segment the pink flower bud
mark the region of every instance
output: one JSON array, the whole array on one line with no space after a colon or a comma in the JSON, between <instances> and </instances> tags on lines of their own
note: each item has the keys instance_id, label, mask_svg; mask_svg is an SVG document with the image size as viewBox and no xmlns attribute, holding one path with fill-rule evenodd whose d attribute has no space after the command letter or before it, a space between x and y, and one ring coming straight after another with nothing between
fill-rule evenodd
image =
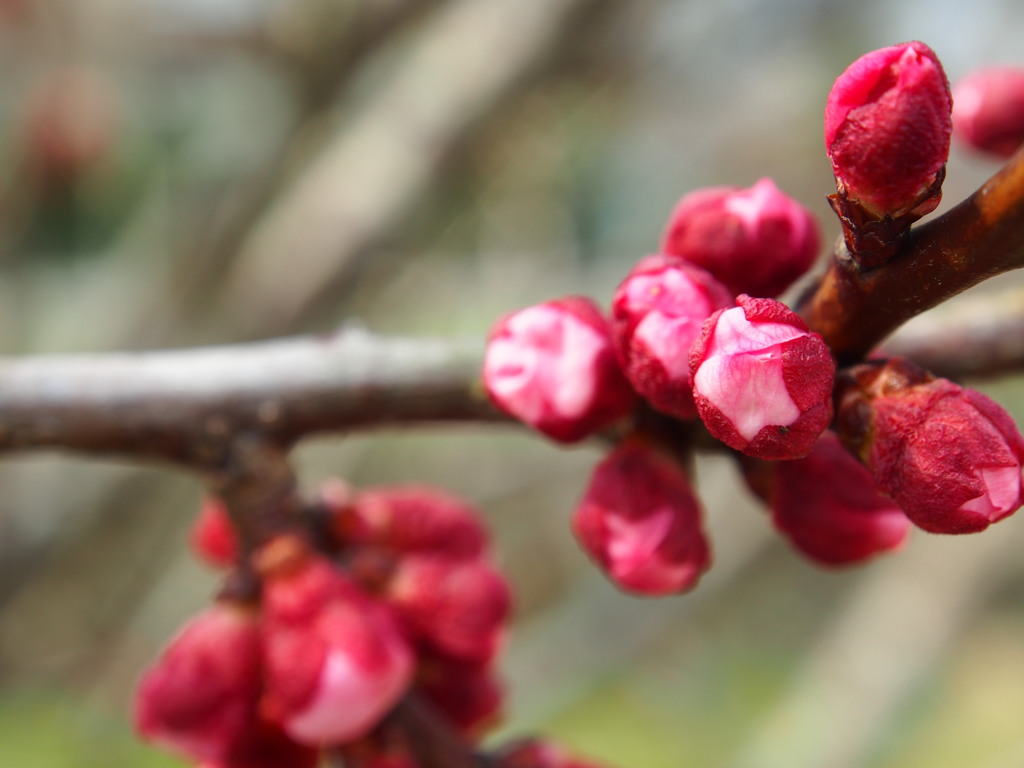
<instances>
[{"instance_id":1,"label":"pink flower bud","mask_svg":"<svg viewBox=\"0 0 1024 768\"><path fill-rule=\"evenodd\" d=\"M320 763L318 750L297 743L287 736L277 724L258 718L250 726L223 760L213 763L203 763L199 768L316 768Z\"/></svg>"},{"instance_id":2,"label":"pink flower bud","mask_svg":"<svg viewBox=\"0 0 1024 768\"><path fill-rule=\"evenodd\" d=\"M738 307L717 312L705 323L701 338L694 345L691 355L691 369L698 412L711 434L731 447L748 455L765 459L792 459L806 456L831 420L831 393L836 365L820 336L811 332L795 313L774 299L755 299L742 295L737 298Z\"/></svg>"},{"instance_id":3,"label":"pink flower bud","mask_svg":"<svg viewBox=\"0 0 1024 768\"><path fill-rule=\"evenodd\" d=\"M569 756L561 747L549 741L539 740L527 740L504 750L498 761L499 768L602 768L596 764L590 761L585 762Z\"/></svg>"},{"instance_id":4,"label":"pink flower bud","mask_svg":"<svg viewBox=\"0 0 1024 768\"><path fill-rule=\"evenodd\" d=\"M190 546L200 559L217 568L231 568L238 558L238 542L236 533L225 506L220 499L209 496L202 500L199 514L192 527L190 538Z\"/></svg>"},{"instance_id":5,"label":"pink flower bud","mask_svg":"<svg viewBox=\"0 0 1024 768\"><path fill-rule=\"evenodd\" d=\"M455 560L433 556L409 556L401 560L387 594L388 599L412 637L438 653L467 661L486 662L493 658L499 646L511 603L510 593L504 578L494 569L481 560Z\"/></svg>"},{"instance_id":6,"label":"pink flower bud","mask_svg":"<svg viewBox=\"0 0 1024 768\"><path fill-rule=\"evenodd\" d=\"M484 360L483 379L488 393L495 404L505 412L560 442L575 442L627 415L634 404L635 396L618 366L612 346L608 324L598 307L589 298L574 296L529 307L501 318L491 331Z\"/></svg>"},{"instance_id":7,"label":"pink flower bud","mask_svg":"<svg viewBox=\"0 0 1024 768\"><path fill-rule=\"evenodd\" d=\"M773 297L781 293L812 266L818 254L820 239L818 224L813 214L794 199L781 192L771 179L763 178L749 188L717 187L696 190L681 199L672 214L663 240L662 252L680 257L708 271L728 288L732 295L743 293L761 297Z\"/></svg>"},{"instance_id":8,"label":"pink flower bud","mask_svg":"<svg viewBox=\"0 0 1024 768\"><path fill-rule=\"evenodd\" d=\"M978 150L1006 158L1012 155L1024 142L1024 69L1006 67L979 70L961 79L953 89L953 111L952 118L954 134L966 144Z\"/></svg>"},{"instance_id":9,"label":"pink flower bud","mask_svg":"<svg viewBox=\"0 0 1024 768\"><path fill-rule=\"evenodd\" d=\"M307 745L339 744L364 735L384 716L409 686L413 670L413 655L391 612L365 595L353 582L324 560L314 558L269 574L265 580L263 634L265 661L265 705L292 739Z\"/></svg>"},{"instance_id":10,"label":"pink flower bud","mask_svg":"<svg viewBox=\"0 0 1024 768\"><path fill-rule=\"evenodd\" d=\"M465 736L473 737L496 723L503 698L502 688L496 677L492 665L461 661L433 655L423 655L421 659L418 682L423 693Z\"/></svg>"},{"instance_id":11,"label":"pink flower bud","mask_svg":"<svg viewBox=\"0 0 1024 768\"><path fill-rule=\"evenodd\" d=\"M626 590L648 595L660 595L684 591L693 587L710 562L710 551L701 527L701 510L682 467L670 457L661 453L640 437L632 437L619 444L595 469L588 488L573 517L573 528L580 545L616 585Z\"/></svg>"},{"instance_id":12,"label":"pink flower bud","mask_svg":"<svg viewBox=\"0 0 1024 768\"><path fill-rule=\"evenodd\" d=\"M774 474L770 505L774 524L799 550L812 559L827 565L845 565L862 561L880 553L901 548L909 531L909 521L901 509L875 489L870 472L842 446L835 433L826 430L807 457L791 461L772 462L768 467Z\"/></svg>"},{"instance_id":13,"label":"pink flower bud","mask_svg":"<svg viewBox=\"0 0 1024 768\"><path fill-rule=\"evenodd\" d=\"M1008 414L986 396L943 379L937 379L907 361L893 360L882 363L868 363L850 370L840 387L838 422L843 440L859 453L871 472L878 488L893 498L917 526L935 533L967 533L979 531L1015 512L1024 501L1020 469L1024 460L1024 440Z\"/></svg>"},{"instance_id":14,"label":"pink flower bud","mask_svg":"<svg viewBox=\"0 0 1024 768\"><path fill-rule=\"evenodd\" d=\"M162 652L160 658L143 676L136 695L134 716L137 729L145 737L195 760L217 762L225 761L252 726L261 689L259 628L256 614L242 607L227 603L215 605L192 619Z\"/></svg>"},{"instance_id":15,"label":"pink flower bud","mask_svg":"<svg viewBox=\"0 0 1024 768\"><path fill-rule=\"evenodd\" d=\"M825 112L825 144L841 194L853 199L879 219L888 214L894 218L911 210L922 216L939 203L938 186L941 182L949 150L951 127L951 97L946 76L935 53L923 43L911 42L874 51L859 58L837 79L828 97Z\"/></svg>"},{"instance_id":16,"label":"pink flower bud","mask_svg":"<svg viewBox=\"0 0 1024 768\"><path fill-rule=\"evenodd\" d=\"M476 509L465 501L443 491L427 486L410 485L367 489L355 495L345 497L339 504L333 503L331 494L325 493L323 498L332 512L332 528L340 542L388 548L399 554L415 553L430 554L452 558L477 558L485 552L487 545L487 534Z\"/></svg>"},{"instance_id":17,"label":"pink flower bud","mask_svg":"<svg viewBox=\"0 0 1024 768\"><path fill-rule=\"evenodd\" d=\"M612 304L613 335L619 359L632 386L658 410L684 419L696 417L689 367L690 347L700 334L703 323L716 309L732 306L731 296L708 272L679 260L663 256L652 256L644 259L633 269L616 291Z\"/></svg>"}]
</instances>

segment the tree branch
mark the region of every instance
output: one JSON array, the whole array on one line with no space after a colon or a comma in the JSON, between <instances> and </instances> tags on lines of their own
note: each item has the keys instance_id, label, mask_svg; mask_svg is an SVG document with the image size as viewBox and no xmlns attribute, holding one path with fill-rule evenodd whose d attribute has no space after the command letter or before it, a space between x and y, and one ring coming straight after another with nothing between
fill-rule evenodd
<instances>
[{"instance_id":1,"label":"tree branch","mask_svg":"<svg viewBox=\"0 0 1024 768\"><path fill-rule=\"evenodd\" d=\"M860 270L842 246L814 293L799 308L809 326L823 336L842 366L856 362L905 321L996 274L1024 266L1024 148L997 173L968 198L942 216L911 231L905 250L885 265L869 270Z\"/></svg>"},{"instance_id":2,"label":"tree branch","mask_svg":"<svg viewBox=\"0 0 1024 768\"><path fill-rule=\"evenodd\" d=\"M266 440L285 447L304 435L401 422L506 420L490 404L479 385L480 348L432 339L383 339L353 327L332 334L232 346L146 353L42 357L0 361L0 451L51 448L163 460L207 471L224 468L237 435L257 432Z\"/></svg>"}]
</instances>

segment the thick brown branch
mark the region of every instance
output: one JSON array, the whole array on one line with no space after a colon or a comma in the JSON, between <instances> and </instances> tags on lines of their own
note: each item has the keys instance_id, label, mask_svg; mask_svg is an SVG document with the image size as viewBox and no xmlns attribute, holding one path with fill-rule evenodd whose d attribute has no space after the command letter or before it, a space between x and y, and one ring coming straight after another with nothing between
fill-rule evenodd
<instances>
[{"instance_id":1,"label":"thick brown branch","mask_svg":"<svg viewBox=\"0 0 1024 768\"><path fill-rule=\"evenodd\" d=\"M360 329L344 329L334 334L224 347L147 353L12 359L0 362L0 450L55 448L165 460L205 470L222 469L239 434L251 432L280 445L288 445L301 436L370 425L405 422L502 420L478 386L480 348L431 339L380 339Z\"/></svg>"},{"instance_id":2,"label":"thick brown branch","mask_svg":"<svg viewBox=\"0 0 1024 768\"><path fill-rule=\"evenodd\" d=\"M812 328L823 336L843 366L857 361L905 321L996 274L1024 266L1024 150L1019 151L1006 166L966 200L937 219L912 231L906 248L897 258L875 269L860 272L848 254L838 254L814 294L801 306L801 313Z\"/></svg>"}]
</instances>

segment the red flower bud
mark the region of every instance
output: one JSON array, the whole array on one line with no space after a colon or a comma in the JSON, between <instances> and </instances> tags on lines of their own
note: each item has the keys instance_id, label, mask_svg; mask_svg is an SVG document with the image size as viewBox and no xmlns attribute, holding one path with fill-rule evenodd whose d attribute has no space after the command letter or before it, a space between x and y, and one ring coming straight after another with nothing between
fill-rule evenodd
<instances>
[{"instance_id":1,"label":"red flower bud","mask_svg":"<svg viewBox=\"0 0 1024 768\"><path fill-rule=\"evenodd\" d=\"M365 734L385 715L407 688L413 672L413 655L391 612L365 595L357 586L326 561L312 558L267 574L264 585L263 639L265 658L265 705L292 738L305 745L340 744Z\"/></svg>"},{"instance_id":2,"label":"red flower bud","mask_svg":"<svg viewBox=\"0 0 1024 768\"><path fill-rule=\"evenodd\" d=\"M503 698L502 687L497 679L492 665L460 661L432 655L421 655L418 683L424 695L437 706L464 735L472 737L496 723Z\"/></svg>"},{"instance_id":3,"label":"red flower bud","mask_svg":"<svg viewBox=\"0 0 1024 768\"><path fill-rule=\"evenodd\" d=\"M226 508L221 500L215 497L208 496L203 498L199 514L192 527L190 537L190 545L198 557L214 567L229 568L235 564L238 556L238 544L237 535Z\"/></svg>"},{"instance_id":4,"label":"red flower bud","mask_svg":"<svg viewBox=\"0 0 1024 768\"><path fill-rule=\"evenodd\" d=\"M409 485L366 489L355 495L346 494L336 502L337 495L325 491L322 497L332 512L332 528L340 542L388 548L399 554L415 553L430 554L452 558L474 558L484 554L487 544L487 533L474 507L453 495L428 486Z\"/></svg>"},{"instance_id":5,"label":"red flower bud","mask_svg":"<svg viewBox=\"0 0 1024 768\"><path fill-rule=\"evenodd\" d=\"M700 334L703 323L715 310L732 305L731 295L705 270L665 256L651 256L641 261L630 273L616 291L612 306L613 336L620 361L633 387L657 409L680 418L694 418L696 414L691 385L689 362L690 347Z\"/></svg>"},{"instance_id":6,"label":"red flower bud","mask_svg":"<svg viewBox=\"0 0 1024 768\"><path fill-rule=\"evenodd\" d=\"M807 457L791 461L773 462L765 467L774 474L769 500L774 524L799 550L812 559L828 565L844 565L859 562L880 553L901 548L908 532L910 522L898 506L875 489L870 472L844 448L834 433L826 430Z\"/></svg>"},{"instance_id":7,"label":"red flower bud","mask_svg":"<svg viewBox=\"0 0 1024 768\"><path fill-rule=\"evenodd\" d=\"M966 533L979 531L1014 512L1023 503L1021 467L1024 456L1024 440L1008 414L986 396L943 379L937 379L905 361L895 360L884 363L867 364L851 369L840 387L838 423L844 440L859 453L873 475L878 488L893 498L917 526L934 533Z\"/></svg>"},{"instance_id":8,"label":"red flower bud","mask_svg":"<svg viewBox=\"0 0 1024 768\"><path fill-rule=\"evenodd\" d=\"M634 437L623 441L596 467L587 490L573 517L573 529L581 546L617 586L627 590L648 595L660 595L685 591L693 587L710 563L710 551L701 527L701 511L685 473L676 461L658 451L642 438Z\"/></svg>"},{"instance_id":9,"label":"red flower bud","mask_svg":"<svg viewBox=\"0 0 1024 768\"><path fill-rule=\"evenodd\" d=\"M672 214L663 240L662 251L682 258L705 269L726 286L732 295L743 293L761 297L773 297L781 293L812 266L818 254L820 237L816 219L810 211L779 190L771 179L763 178L750 188L716 187L696 190L681 199Z\"/></svg>"},{"instance_id":10,"label":"red flower bud","mask_svg":"<svg viewBox=\"0 0 1024 768\"><path fill-rule=\"evenodd\" d=\"M596 764L590 761L583 762L566 754L562 748L551 742L538 740L529 740L514 745L504 751L498 761L499 768L602 768Z\"/></svg>"},{"instance_id":11,"label":"red flower bud","mask_svg":"<svg viewBox=\"0 0 1024 768\"><path fill-rule=\"evenodd\" d=\"M705 323L701 338L695 343L691 353L691 367L696 405L700 416L711 433L731 447L751 456L767 459L792 459L806 456L831 420L831 393L836 365L821 337L811 332L796 314L777 301L770 299L754 299L742 295L737 298L738 307L718 312Z\"/></svg>"},{"instance_id":12,"label":"red flower bud","mask_svg":"<svg viewBox=\"0 0 1024 768\"><path fill-rule=\"evenodd\" d=\"M575 442L627 415L633 406L635 395L619 368L612 346L608 324L598 307L588 298L575 296L530 307L503 317L491 330L484 362L483 377L487 391L494 403L505 412L560 442Z\"/></svg>"},{"instance_id":13,"label":"red flower bud","mask_svg":"<svg viewBox=\"0 0 1024 768\"><path fill-rule=\"evenodd\" d=\"M252 727L261 690L260 645L259 625L255 613L236 605L217 604L192 619L162 652L160 658L144 675L137 691L134 715L137 729L145 737L193 759L201 761L225 762Z\"/></svg>"},{"instance_id":14,"label":"red flower bud","mask_svg":"<svg viewBox=\"0 0 1024 768\"><path fill-rule=\"evenodd\" d=\"M411 556L402 559L387 592L387 598L408 630L409 635L438 653L467 661L485 662L491 660L498 649L511 603L510 593L504 578L494 569L480 560L451 560L443 557Z\"/></svg>"},{"instance_id":15,"label":"red flower bud","mask_svg":"<svg viewBox=\"0 0 1024 768\"><path fill-rule=\"evenodd\" d=\"M1024 69L1006 67L979 70L961 79L953 89L953 112L952 116L954 135L968 145L978 150L1006 158L1013 154L1024 142Z\"/></svg>"},{"instance_id":16,"label":"red flower bud","mask_svg":"<svg viewBox=\"0 0 1024 768\"><path fill-rule=\"evenodd\" d=\"M829 95L825 111L825 143L841 195L851 198L878 218L890 215L894 218L912 210L919 216L934 209L939 201L937 186L941 181L949 150L951 127L951 96L946 76L935 53L923 43L911 42L874 51L859 58L837 79Z\"/></svg>"},{"instance_id":17,"label":"red flower bud","mask_svg":"<svg viewBox=\"0 0 1024 768\"><path fill-rule=\"evenodd\" d=\"M222 760L214 763L203 763L199 768L316 768L320 763L318 750L297 743L287 736L277 724L261 719L256 719Z\"/></svg>"}]
</instances>

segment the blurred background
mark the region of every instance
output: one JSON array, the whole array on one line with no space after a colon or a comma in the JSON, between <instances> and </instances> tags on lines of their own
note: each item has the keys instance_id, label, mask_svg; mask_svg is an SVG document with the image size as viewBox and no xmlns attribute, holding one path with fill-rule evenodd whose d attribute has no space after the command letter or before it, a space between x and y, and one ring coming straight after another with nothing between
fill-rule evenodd
<instances>
[{"instance_id":1,"label":"blurred background","mask_svg":"<svg viewBox=\"0 0 1024 768\"><path fill-rule=\"evenodd\" d=\"M1 0L0 25L0 347L6 355L177 347L327 330L355 318L381 333L480 339L498 313L563 294L585 292L605 303L630 265L657 245L666 216L679 195L702 185L748 185L766 175L820 215L828 242L839 232L824 199L833 184L820 133L824 101L833 80L857 55L914 38L934 47L952 80L985 63L1023 64L1024 5L1012 0L718 0ZM962 768L1019 768L1024 752L1024 518L1010 519L978 537L940 538L917 532L906 551L859 569L830 572L811 567L778 539L726 460L701 458L699 478L717 563L694 594L655 601L624 597L606 583L575 547L566 523L600 449L559 450L514 428L466 426L355 435L305 443L295 456L305 487L339 475L358 485L434 482L478 502L491 525L519 599L505 666L509 695L503 736L542 730L618 768ZM174 759L135 743L128 721L132 682L163 641L214 592L217 580L190 559L183 542L201 491L198 479L157 468L49 455L6 457L0 470L0 765L24 768L179 765ZM963 198L996 168L954 146L943 208ZM1022 419L1024 389L1007 379L978 384Z\"/></svg>"}]
</instances>

